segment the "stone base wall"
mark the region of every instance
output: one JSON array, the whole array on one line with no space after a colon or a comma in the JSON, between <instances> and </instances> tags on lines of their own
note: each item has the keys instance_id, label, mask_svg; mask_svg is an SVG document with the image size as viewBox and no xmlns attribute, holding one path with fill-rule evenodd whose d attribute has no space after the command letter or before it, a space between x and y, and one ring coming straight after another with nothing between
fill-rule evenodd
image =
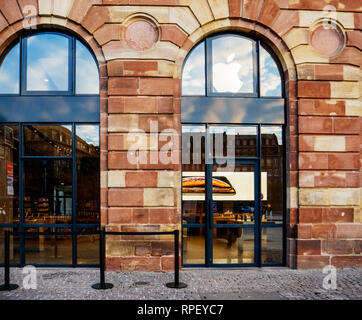
<instances>
[{"instance_id":1,"label":"stone base wall","mask_svg":"<svg viewBox=\"0 0 362 320\"><path fill-rule=\"evenodd\" d=\"M109 230L131 231L154 230L172 230L180 227L180 165L154 160L161 156L180 158L180 80L183 61L192 47L205 36L227 30L250 33L266 41L275 51L284 68L287 108L287 192L288 196L287 233L287 265L293 268L321 268L329 263L337 267L362 267L361 241L362 237L362 216L360 210L361 178L360 163L361 125L360 75L362 42L361 37L362 17L360 0L348 0L149 0L0 0L0 54L25 29L50 28L69 31L83 39L92 49L98 61L101 79L101 221ZM113 237L107 241L107 268L114 270L169 270L172 264L171 239L129 239ZM145 151L132 164L126 156L135 141L129 141L128 133L133 130L142 130L141 149ZM155 137L152 127L157 120L157 132L172 128L175 136L170 152L161 151L167 142ZM326 22L329 28L322 28Z\"/></svg>"}]
</instances>

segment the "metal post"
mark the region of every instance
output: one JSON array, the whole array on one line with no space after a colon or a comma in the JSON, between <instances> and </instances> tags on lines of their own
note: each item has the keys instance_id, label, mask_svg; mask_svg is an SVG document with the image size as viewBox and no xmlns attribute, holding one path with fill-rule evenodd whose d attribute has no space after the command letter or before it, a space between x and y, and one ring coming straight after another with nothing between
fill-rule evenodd
<instances>
[{"instance_id":1,"label":"metal post","mask_svg":"<svg viewBox=\"0 0 362 320\"><path fill-rule=\"evenodd\" d=\"M105 232L105 228L103 227L100 232L100 245L99 256L100 262L99 260L100 266L100 283L99 283L92 285L92 288L98 290L103 289L101 290L109 289L113 288L113 284L105 282L105 254L106 248L105 243L106 239L105 238L106 234Z\"/></svg>"},{"instance_id":2,"label":"metal post","mask_svg":"<svg viewBox=\"0 0 362 320\"><path fill-rule=\"evenodd\" d=\"M4 249L5 259L4 263L5 267L5 284L0 286L0 291L10 291L18 288L19 286L16 284L10 284L10 233L7 229L4 233L5 234Z\"/></svg>"},{"instance_id":3,"label":"metal post","mask_svg":"<svg viewBox=\"0 0 362 320\"><path fill-rule=\"evenodd\" d=\"M174 265L175 263L174 270L174 282L167 283L166 286L170 288L176 288L178 289L187 287L187 284L180 282L179 281L179 230L175 230L174 233L174 251L175 249L174 258Z\"/></svg>"}]
</instances>

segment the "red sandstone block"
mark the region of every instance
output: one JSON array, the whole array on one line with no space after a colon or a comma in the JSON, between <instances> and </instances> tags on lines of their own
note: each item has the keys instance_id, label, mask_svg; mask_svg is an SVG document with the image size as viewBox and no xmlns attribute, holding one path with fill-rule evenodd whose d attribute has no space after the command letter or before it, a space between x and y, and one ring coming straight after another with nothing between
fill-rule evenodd
<instances>
[{"instance_id":1,"label":"red sandstone block","mask_svg":"<svg viewBox=\"0 0 362 320\"><path fill-rule=\"evenodd\" d=\"M331 88L330 89L330 84L329 82L321 81L298 81L298 91L299 97L312 98L330 98Z\"/></svg>"},{"instance_id":2,"label":"red sandstone block","mask_svg":"<svg viewBox=\"0 0 362 320\"><path fill-rule=\"evenodd\" d=\"M159 241L152 242L151 247L152 247L152 251L151 255L154 256L155 256L174 255L174 245L173 241L161 241L163 240Z\"/></svg>"},{"instance_id":3,"label":"red sandstone block","mask_svg":"<svg viewBox=\"0 0 362 320\"><path fill-rule=\"evenodd\" d=\"M0 31L1 31L7 27L8 25L7 21L6 20L2 14L1 13L0 11Z\"/></svg>"},{"instance_id":4,"label":"red sandstone block","mask_svg":"<svg viewBox=\"0 0 362 320\"><path fill-rule=\"evenodd\" d=\"M304 116L299 118L299 133L332 133L332 123L333 119L329 117L312 117L308 116L304 117Z\"/></svg>"},{"instance_id":5,"label":"red sandstone block","mask_svg":"<svg viewBox=\"0 0 362 320\"><path fill-rule=\"evenodd\" d=\"M137 164L130 163L127 157L127 152L109 152L108 155L108 168L111 169L135 169L137 168Z\"/></svg>"},{"instance_id":6,"label":"red sandstone block","mask_svg":"<svg viewBox=\"0 0 362 320\"><path fill-rule=\"evenodd\" d=\"M362 237L362 223L345 223L343 224L336 224L336 237L339 239L361 239Z\"/></svg>"},{"instance_id":7,"label":"red sandstone block","mask_svg":"<svg viewBox=\"0 0 362 320\"><path fill-rule=\"evenodd\" d=\"M321 253L321 241L319 240L303 240L297 239L297 254L300 255L320 255Z\"/></svg>"},{"instance_id":8,"label":"red sandstone block","mask_svg":"<svg viewBox=\"0 0 362 320\"><path fill-rule=\"evenodd\" d=\"M115 77L119 76L123 76L124 72L123 70L124 68L124 62L121 60L110 60L112 61L107 61L107 68L108 76L110 77L115 76Z\"/></svg>"},{"instance_id":9,"label":"red sandstone block","mask_svg":"<svg viewBox=\"0 0 362 320\"><path fill-rule=\"evenodd\" d=\"M138 207L143 205L143 189L139 188L120 188L114 189L112 188L108 190L108 204L110 207L115 206L122 207L126 207L133 206Z\"/></svg>"},{"instance_id":10,"label":"red sandstone block","mask_svg":"<svg viewBox=\"0 0 362 320\"><path fill-rule=\"evenodd\" d=\"M360 158L359 154L351 153L329 153L328 156L328 169L357 169L357 171L360 167Z\"/></svg>"},{"instance_id":11,"label":"red sandstone block","mask_svg":"<svg viewBox=\"0 0 362 320\"><path fill-rule=\"evenodd\" d=\"M301 153L303 152L299 153L299 169L307 169L311 170L322 169L327 169L328 167L328 154L324 153Z\"/></svg>"},{"instance_id":12,"label":"red sandstone block","mask_svg":"<svg viewBox=\"0 0 362 320\"><path fill-rule=\"evenodd\" d=\"M119 151L124 150L123 141L124 136L121 134L111 134L109 135L108 136L108 150L113 151Z\"/></svg>"},{"instance_id":13,"label":"red sandstone block","mask_svg":"<svg viewBox=\"0 0 362 320\"><path fill-rule=\"evenodd\" d=\"M149 209L143 208L134 208L133 211L132 223L139 224L148 224L150 219L149 218L150 214L149 213Z\"/></svg>"},{"instance_id":14,"label":"red sandstone block","mask_svg":"<svg viewBox=\"0 0 362 320\"><path fill-rule=\"evenodd\" d=\"M314 186L317 187L323 188L324 187L330 187L328 188L335 187L346 187L347 183L347 176L345 172L321 172L320 175L316 175L314 181Z\"/></svg>"},{"instance_id":15,"label":"red sandstone block","mask_svg":"<svg viewBox=\"0 0 362 320\"><path fill-rule=\"evenodd\" d=\"M279 35L283 35L287 33L288 31L294 27L299 25L299 13L296 11L285 10L281 10L279 15L273 23L272 28L272 30L279 34Z\"/></svg>"},{"instance_id":16,"label":"red sandstone block","mask_svg":"<svg viewBox=\"0 0 362 320\"><path fill-rule=\"evenodd\" d=\"M231 18L236 17L241 17L242 11L241 13L242 5L243 0L229 0L229 15Z\"/></svg>"},{"instance_id":17,"label":"red sandstone block","mask_svg":"<svg viewBox=\"0 0 362 320\"><path fill-rule=\"evenodd\" d=\"M125 104L124 105L124 112L127 113L157 113L157 98L153 97L125 97L124 100Z\"/></svg>"},{"instance_id":18,"label":"red sandstone block","mask_svg":"<svg viewBox=\"0 0 362 320\"><path fill-rule=\"evenodd\" d=\"M109 97L108 102L108 113L124 113L124 97L118 97L114 96L116 97Z\"/></svg>"},{"instance_id":19,"label":"red sandstone block","mask_svg":"<svg viewBox=\"0 0 362 320\"><path fill-rule=\"evenodd\" d=\"M125 177L126 188L127 187L157 187L158 176L158 172L153 172L139 171L137 172L126 172Z\"/></svg>"},{"instance_id":20,"label":"red sandstone block","mask_svg":"<svg viewBox=\"0 0 362 320\"><path fill-rule=\"evenodd\" d=\"M333 256L331 261L331 265L337 268L361 268L362 266L362 255L356 255L352 256Z\"/></svg>"},{"instance_id":21,"label":"red sandstone block","mask_svg":"<svg viewBox=\"0 0 362 320\"><path fill-rule=\"evenodd\" d=\"M346 136L346 151L356 151L356 152L360 150L360 137L358 136Z\"/></svg>"},{"instance_id":22,"label":"red sandstone block","mask_svg":"<svg viewBox=\"0 0 362 320\"><path fill-rule=\"evenodd\" d=\"M322 208L299 208L299 222L302 223L321 223L322 221Z\"/></svg>"},{"instance_id":23,"label":"red sandstone block","mask_svg":"<svg viewBox=\"0 0 362 320\"><path fill-rule=\"evenodd\" d=\"M125 77L110 77L108 81L108 91L109 95L137 95L138 93L139 79L137 78Z\"/></svg>"},{"instance_id":24,"label":"red sandstone block","mask_svg":"<svg viewBox=\"0 0 362 320\"><path fill-rule=\"evenodd\" d=\"M68 18L77 22L80 23L83 19L87 13L90 8L91 8L92 4L95 1L85 0L76 0L78 1L74 1L73 5L69 13Z\"/></svg>"},{"instance_id":25,"label":"red sandstone block","mask_svg":"<svg viewBox=\"0 0 362 320\"><path fill-rule=\"evenodd\" d=\"M161 257L161 265L162 271L170 271L174 270L174 266L175 262L174 261L174 257L163 257L165 256ZM181 258L179 259L180 263L180 268L181 266Z\"/></svg>"},{"instance_id":26,"label":"red sandstone block","mask_svg":"<svg viewBox=\"0 0 362 320\"><path fill-rule=\"evenodd\" d=\"M109 209L108 207L108 223L111 224L122 224L131 223L132 221L132 209L128 208L115 208L110 207Z\"/></svg>"},{"instance_id":27,"label":"red sandstone block","mask_svg":"<svg viewBox=\"0 0 362 320\"><path fill-rule=\"evenodd\" d=\"M158 127L159 132L166 129L173 129L175 128L174 117L171 115L140 115L139 118L139 129L143 130L146 132L150 132L150 130L154 128L155 131ZM153 122L151 127L151 121Z\"/></svg>"},{"instance_id":28,"label":"red sandstone block","mask_svg":"<svg viewBox=\"0 0 362 320\"><path fill-rule=\"evenodd\" d=\"M303 255L295 257L297 258L297 268L300 269L322 269L329 264L330 257L328 256L322 256L318 255L312 256L314 255L302 256Z\"/></svg>"},{"instance_id":29,"label":"red sandstone block","mask_svg":"<svg viewBox=\"0 0 362 320\"><path fill-rule=\"evenodd\" d=\"M336 225L334 224L316 224L312 225L312 238L315 239L332 239L336 237Z\"/></svg>"},{"instance_id":30,"label":"red sandstone block","mask_svg":"<svg viewBox=\"0 0 362 320\"><path fill-rule=\"evenodd\" d=\"M343 65L329 64L325 65L316 65L315 68L315 79L318 80L343 80Z\"/></svg>"},{"instance_id":31,"label":"red sandstone block","mask_svg":"<svg viewBox=\"0 0 362 320\"><path fill-rule=\"evenodd\" d=\"M0 9L2 13L5 17L9 24L12 24L17 21L23 19L22 13L21 12L16 1L6 1L2 0L4 1L0 1Z\"/></svg>"},{"instance_id":32,"label":"red sandstone block","mask_svg":"<svg viewBox=\"0 0 362 320\"><path fill-rule=\"evenodd\" d=\"M331 63L352 64L358 66L362 65L362 56L359 49L354 47L346 47L341 53L333 57L330 57L330 63Z\"/></svg>"},{"instance_id":33,"label":"red sandstone block","mask_svg":"<svg viewBox=\"0 0 362 320\"><path fill-rule=\"evenodd\" d=\"M259 22L265 25L270 26L276 18L277 17L280 10L279 11L279 6L273 1L275 0L265 0L259 16L258 19Z\"/></svg>"},{"instance_id":34,"label":"red sandstone block","mask_svg":"<svg viewBox=\"0 0 362 320\"><path fill-rule=\"evenodd\" d=\"M300 99L298 105L298 114L301 115L314 115L314 101L312 100Z\"/></svg>"},{"instance_id":35,"label":"red sandstone block","mask_svg":"<svg viewBox=\"0 0 362 320\"><path fill-rule=\"evenodd\" d=\"M289 211L289 223L294 224L296 224L297 223L298 209L294 208L291 208L287 211Z\"/></svg>"},{"instance_id":36,"label":"red sandstone block","mask_svg":"<svg viewBox=\"0 0 362 320\"><path fill-rule=\"evenodd\" d=\"M87 13L84 19L82 20L81 25L91 33L93 33L106 22L109 20L109 12L107 7L103 6L94 6L90 8L90 9Z\"/></svg>"},{"instance_id":37,"label":"red sandstone block","mask_svg":"<svg viewBox=\"0 0 362 320\"><path fill-rule=\"evenodd\" d=\"M335 255L343 255L352 254L353 252L353 246L354 244L352 240L323 240L322 243L322 253L330 254Z\"/></svg>"},{"instance_id":38,"label":"red sandstone block","mask_svg":"<svg viewBox=\"0 0 362 320\"><path fill-rule=\"evenodd\" d=\"M167 209L158 208L154 209L150 209L150 223L157 224L168 224L177 223L178 218L177 220L176 214L174 209Z\"/></svg>"},{"instance_id":39,"label":"red sandstone block","mask_svg":"<svg viewBox=\"0 0 362 320\"><path fill-rule=\"evenodd\" d=\"M310 224L298 224L297 227L297 233L298 239L311 239L312 237L312 225Z\"/></svg>"},{"instance_id":40,"label":"red sandstone block","mask_svg":"<svg viewBox=\"0 0 362 320\"><path fill-rule=\"evenodd\" d=\"M314 151L314 149L315 137L310 135L300 135L299 138L299 151Z\"/></svg>"},{"instance_id":41,"label":"red sandstone block","mask_svg":"<svg viewBox=\"0 0 362 320\"><path fill-rule=\"evenodd\" d=\"M140 244L136 244L135 249L135 255L138 256L149 256L151 253L151 244L149 243L142 243Z\"/></svg>"},{"instance_id":42,"label":"red sandstone block","mask_svg":"<svg viewBox=\"0 0 362 320\"><path fill-rule=\"evenodd\" d=\"M106 257L106 270L109 271L119 271L120 269L120 258L118 257Z\"/></svg>"},{"instance_id":43,"label":"red sandstone block","mask_svg":"<svg viewBox=\"0 0 362 320\"><path fill-rule=\"evenodd\" d=\"M135 75L145 75L147 72L152 71L158 71L158 62L156 61L145 61L139 60L141 61L124 61L123 68L124 66L124 72L129 71L126 73L132 72L134 76Z\"/></svg>"},{"instance_id":44,"label":"red sandstone block","mask_svg":"<svg viewBox=\"0 0 362 320\"><path fill-rule=\"evenodd\" d=\"M163 25L161 31L161 40L164 41L169 41L174 43L175 44L180 47L183 45L187 38L187 34L185 33L176 26L174 25Z\"/></svg>"},{"instance_id":45,"label":"red sandstone block","mask_svg":"<svg viewBox=\"0 0 362 320\"><path fill-rule=\"evenodd\" d=\"M257 20L263 4L263 1L257 0L244 0L243 3L243 7L242 14L243 12L243 17L252 20Z\"/></svg>"},{"instance_id":46,"label":"red sandstone block","mask_svg":"<svg viewBox=\"0 0 362 320\"><path fill-rule=\"evenodd\" d=\"M360 131L360 119L358 118L349 118L345 117L347 118L334 118L334 131L335 133L354 134L358 134Z\"/></svg>"},{"instance_id":47,"label":"red sandstone block","mask_svg":"<svg viewBox=\"0 0 362 320\"><path fill-rule=\"evenodd\" d=\"M94 37L98 43L98 44L102 46L110 41L115 40L115 41L120 40L121 32L121 26L116 24L105 24L95 32L94 33Z\"/></svg>"},{"instance_id":48,"label":"red sandstone block","mask_svg":"<svg viewBox=\"0 0 362 320\"><path fill-rule=\"evenodd\" d=\"M175 82L173 78L141 78L139 83L140 93L142 95L173 95L175 91Z\"/></svg>"},{"instance_id":49,"label":"red sandstone block","mask_svg":"<svg viewBox=\"0 0 362 320\"><path fill-rule=\"evenodd\" d=\"M161 269L161 262L159 257L121 257L120 260L120 270L123 271L160 271Z\"/></svg>"},{"instance_id":50,"label":"red sandstone block","mask_svg":"<svg viewBox=\"0 0 362 320\"><path fill-rule=\"evenodd\" d=\"M347 44L349 46L354 46L362 50L362 35L361 30L354 30L352 31L348 31L347 33L347 37L348 41Z\"/></svg>"},{"instance_id":51,"label":"red sandstone block","mask_svg":"<svg viewBox=\"0 0 362 320\"><path fill-rule=\"evenodd\" d=\"M362 30L362 13L354 13L354 25L356 29Z\"/></svg>"},{"instance_id":52,"label":"red sandstone block","mask_svg":"<svg viewBox=\"0 0 362 320\"><path fill-rule=\"evenodd\" d=\"M174 112L173 107L173 102L175 99L171 97L158 97L157 100L157 109L158 113L172 113Z\"/></svg>"},{"instance_id":53,"label":"red sandstone block","mask_svg":"<svg viewBox=\"0 0 362 320\"><path fill-rule=\"evenodd\" d=\"M353 243L353 250L354 254L361 254L362 252L362 240L354 240Z\"/></svg>"}]
</instances>

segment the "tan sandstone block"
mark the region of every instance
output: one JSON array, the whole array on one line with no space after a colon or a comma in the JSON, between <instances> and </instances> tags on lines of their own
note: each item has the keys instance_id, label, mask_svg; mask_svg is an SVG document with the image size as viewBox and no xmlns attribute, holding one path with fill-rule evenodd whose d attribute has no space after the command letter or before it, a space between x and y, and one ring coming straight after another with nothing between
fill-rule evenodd
<instances>
[{"instance_id":1,"label":"tan sandstone block","mask_svg":"<svg viewBox=\"0 0 362 320\"><path fill-rule=\"evenodd\" d=\"M159 171L158 174L158 182L157 186L161 188L166 187L166 188L170 188L174 187L174 172L172 171Z\"/></svg>"},{"instance_id":2,"label":"tan sandstone block","mask_svg":"<svg viewBox=\"0 0 362 320\"><path fill-rule=\"evenodd\" d=\"M207 0L196 0L198 1L192 0L181 0L180 4L189 6L199 22L202 25L208 22L213 20L213 15L209 6Z\"/></svg>"},{"instance_id":3,"label":"tan sandstone block","mask_svg":"<svg viewBox=\"0 0 362 320\"><path fill-rule=\"evenodd\" d=\"M73 5L74 1L75 0L52 0L54 1L53 6L53 15L59 16L62 17L68 17L70 11Z\"/></svg>"},{"instance_id":4,"label":"tan sandstone block","mask_svg":"<svg viewBox=\"0 0 362 320\"><path fill-rule=\"evenodd\" d=\"M107 188L108 186L108 172L106 171L101 171L101 177L100 175L101 180L100 178L101 182L101 188Z\"/></svg>"},{"instance_id":5,"label":"tan sandstone block","mask_svg":"<svg viewBox=\"0 0 362 320\"><path fill-rule=\"evenodd\" d=\"M359 100L346 100L345 111L346 116L362 116L362 103L361 99L357 99Z\"/></svg>"},{"instance_id":6,"label":"tan sandstone block","mask_svg":"<svg viewBox=\"0 0 362 320\"><path fill-rule=\"evenodd\" d=\"M42 15L52 15L53 5L53 0L38 0L39 13L40 17Z\"/></svg>"},{"instance_id":7,"label":"tan sandstone block","mask_svg":"<svg viewBox=\"0 0 362 320\"><path fill-rule=\"evenodd\" d=\"M290 207L291 208L298 208L298 188L294 187L290 187L292 188L289 188Z\"/></svg>"},{"instance_id":8,"label":"tan sandstone block","mask_svg":"<svg viewBox=\"0 0 362 320\"><path fill-rule=\"evenodd\" d=\"M305 28L293 28L287 33L283 36L283 38L287 45L290 50L300 45L307 44L309 43L308 39L309 35L309 30Z\"/></svg>"},{"instance_id":9,"label":"tan sandstone block","mask_svg":"<svg viewBox=\"0 0 362 320\"><path fill-rule=\"evenodd\" d=\"M328 189L299 189L299 204L303 206L320 206L318 205L324 206L329 205L329 196Z\"/></svg>"},{"instance_id":10,"label":"tan sandstone block","mask_svg":"<svg viewBox=\"0 0 362 320\"><path fill-rule=\"evenodd\" d=\"M329 191L330 205L341 206L346 206L344 205L352 206L359 205L360 203L360 189L358 188L332 188L327 191Z\"/></svg>"},{"instance_id":11,"label":"tan sandstone block","mask_svg":"<svg viewBox=\"0 0 362 320\"><path fill-rule=\"evenodd\" d=\"M343 27L349 29L353 29L354 27L354 15L353 13L345 12L339 12L331 13L320 11L310 11L300 10L299 13L299 26L302 27L310 27L315 21L324 17L329 18L327 17L332 17L343 25Z\"/></svg>"},{"instance_id":12,"label":"tan sandstone block","mask_svg":"<svg viewBox=\"0 0 362 320\"><path fill-rule=\"evenodd\" d=\"M165 207L170 207L174 206L174 193L172 188L144 188L144 193L143 200L144 206L148 206L152 207L156 206Z\"/></svg>"},{"instance_id":13,"label":"tan sandstone block","mask_svg":"<svg viewBox=\"0 0 362 320\"><path fill-rule=\"evenodd\" d=\"M359 68L355 66L345 65L343 67L343 79L346 80L355 81L359 81L361 72Z\"/></svg>"},{"instance_id":14,"label":"tan sandstone block","mask_svg":"<svg viewBox=\"0 0 362 320\"><path fill-rule=\"evenodd\" d=\"M297 47L296 47L291 50L293 56L296 64L307 63L328 63L329 61L328 57L323 57L325 56L320 55L309 45L301 45Z\"/></svg>"},{"instance_id":15,"label":"tan sandstone block","mask_svg":"<svg viewBox=\"0 0 362 320\"><path fill-rule=\"evenodd\" d=\"M191 33L201 26L194 16L189 8L185 7L170 7L169 10L169 22L167 23L174 23L176 24L188 34L193 34Z\"/></svg>"},{"instance_id":16,"label":"tan sandstone block","mask_svg":"<svg viewBox=\"0 0 362 320\"><path fill-rule=\"evenodd\" d=\"M108 187L125 187L125 173L124 171L116 170L111 170L109 171L108 172Z\"/></svg>"},{"instance_id":17,"label":"tan sandstone block","mask_svg":"<svg viewBox=\"0 0 362 320\"><path fill-rule=\"evenodd\" d=\"M138 129L138 115L134 114L110 114L108 118L108 132L129 132L129 131Z\"/></svg>"},{"instance_id":18,"label":"tan sandstone block","mask_svg":"<svg viewBox=\"0 0 362 320\"><path fill-rule=\"evenodd\" d=\"M314 142L314 151L334 151L338 152L341 151L345 151L346 147L346 140L344 136L316 136Z\"/></svg>"},{"instance_id":19,"label":"tan sandstone block","mask_svg":"<svg viewBox=\"0 0 362 320\"><path fill-rule=\"evenodd\" d=\"M219 19L226 18L229 16L229 11L228 0L208 0L209 3L213 13L215 19Z\"/></svg>"},{"instance_id":20,"label":"tan sandstone block","mask_svg":"<svg viewBox=\"0 0 362 320\"><path fill-rule=\"evenodd\" d=\"M337 81L332 81L330 82L331 86L331 98L359 98L360 96L359 87L359 83L357 82L349 82L341 81L335 82Z\"/></svg>"}]
</instances>

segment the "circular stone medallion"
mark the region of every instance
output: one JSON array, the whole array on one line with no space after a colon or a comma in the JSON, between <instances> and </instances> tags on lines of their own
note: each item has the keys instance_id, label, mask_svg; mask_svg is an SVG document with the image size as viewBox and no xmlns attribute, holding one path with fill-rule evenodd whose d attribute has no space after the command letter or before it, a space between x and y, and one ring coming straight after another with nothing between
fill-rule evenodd
<instances>
[{"instance_id":1,"label":"circular stone medallion","mask_svg":"<svg viewBox=\"0 0 362 320\"><path fill-rule=\"evenodd\" d=\"M159 33L157 27L150 22L145 20L136 20L129 25L126 30L125 35L125 39L129 47L133 49L138 51L142 51L146 50L150 48L157 42L159 37Z\"/></svg>"}]
</instances>

